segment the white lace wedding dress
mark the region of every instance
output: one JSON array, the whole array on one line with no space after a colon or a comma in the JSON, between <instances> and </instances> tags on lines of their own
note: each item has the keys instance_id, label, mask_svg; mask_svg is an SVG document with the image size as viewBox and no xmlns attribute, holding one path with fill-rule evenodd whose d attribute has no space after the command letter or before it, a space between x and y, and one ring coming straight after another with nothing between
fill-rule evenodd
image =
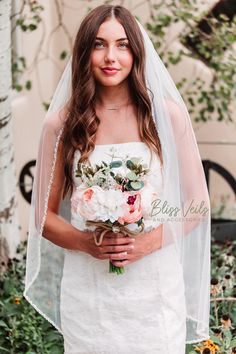
<instances>
[{"instance_id":1,"label":"white lace wedding dress","mask_svg":"<svg viewBox=\"0 0 236 354\"><path fill-rule=\"evenodd\" d=\"M120 275L108 273L108 260L98 260L87 254L77 251L64 250L65 254L65 260L61 288L61 322L63 333L65 354L185 354L186 314L183 277L181 268L173 245L169 245L125 267L125 273ZM142 157L144 162L149 164L151 156L148 146L143 142L131 142L118 144L96 145L94 151L89 155L91 164L111 161L111 153L115 153L119 156ZM155 157L150 166L152 174L151 183L155 184L157 190L161 188L162 182L159 158ZM161 252L166 258L166 266L161 276L165 278L164 286L160 286L160 276L158 266ZM72 214L72 224L80 230L86 229L83 218ZM79 158L79 151L76 151L74 159L74 169ZM78 186L78 182L75 177L73 182Z\"/></svg>"}]
</instances>

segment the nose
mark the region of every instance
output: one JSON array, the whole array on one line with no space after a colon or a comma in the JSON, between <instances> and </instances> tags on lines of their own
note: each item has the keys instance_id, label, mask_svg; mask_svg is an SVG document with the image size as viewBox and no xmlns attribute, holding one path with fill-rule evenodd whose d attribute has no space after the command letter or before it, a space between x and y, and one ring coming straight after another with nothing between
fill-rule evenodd
<instances>
[{"instance_id":1,"label":"nose","mask_svg":"<svg viewBox=\"0 0 236 354\"><path fill-rule=\"evenodd\" d=\"M108 46L106 52L105 57L105 61L111 62L109 61L113 62L115 61L115 57L114 50L112 46Z\"/></svg>"}]
</instances>

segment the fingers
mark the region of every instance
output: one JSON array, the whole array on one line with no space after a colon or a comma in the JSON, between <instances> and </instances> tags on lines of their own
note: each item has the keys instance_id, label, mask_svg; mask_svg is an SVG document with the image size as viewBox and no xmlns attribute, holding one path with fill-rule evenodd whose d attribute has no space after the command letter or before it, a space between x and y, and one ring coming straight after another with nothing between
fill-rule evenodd
<instances>
[{"instance_id":1,"label":"fingers","mask_svg":"<svg viewBox=\"0 0 236 354\"><path fill-rule=\"evenodd\" d=\"M119 232L121 233L115 233L111 231L107 231L105 235L105 237L111 238L112 237L118 238L123 237L127 237L129 236L125 236L124 233Z\"/></svg>"},{"instance_id":2,"label":"fingers","mask_svg":"<svg viewBox=\"0 0 236 354\"><path fill-rule=\"evenodd\" d=\"M135 242L135 239L128 236L124 237L124 234L123 237L104 237L102 244L102 246L109 245L120 245L131 244Z\"/></svg>"},{"instance_id":3,"label":"fingers","mask_svg":"<svg viewBox=\"0 0 236 354\"><path fill-rule=\"evenodd\" d=\"M109 260L110 259L111 261L115 260L113 261L117 260L119 261L123 260L123 261L127 259L129 256L127 252L122 252L120 253L116 253L110 254Z\"/></svg>"},{"instance_id":4,"label":"fingers","mask_svg":"<svg viewBox=\"0 0 236 354\"><path fill-rule=\"evenodd\" d=\"M92 252L96 259L97 258L103 260L107 259L119 261L124 260L122 261L126 260L129 255L133 251L134 247L135 238L129 236L122 233L119 233L107 232L104 236L101 246L97 246L93 245L93 250Z\"/></svg>"},{"instance_id":5,"label":"fingers","mask_svg":"<svg viewBox=\"0 0 236 354\"><path fill-rule=\"evenodd\" d=\"M132 263L132 261L127 259L122 261L121 259L120 261L116 260L112 261L112 264L115 266L119 267L123 267L131 263Z\"/></svg>"},{"instance_id":6,"label":"fingers","mask_svg":"<svg viewBox=\"0 0 236 354\"><path fill-rule=\"evenodd\" d=\"M127 259L128 255L129 256L127 252L125 250L124 252L116 253L110 254L112 253L99 253L96 255L96 259L97 258L101 260L109 259L112 260L122 260Z\"/></svg>"},{"instance_id":7,"label":"fingers","mask_svg":"<svg viewBox=\"0 0 236 354\"><path fill-rule=\"evenodd\" d=\"M100 248L100 252L103 253L116 253L132 251L134 249L134 245L132 244L129 244L125 245L121 245L103 246L99 246Z\"/></svg>"}]
</instances>

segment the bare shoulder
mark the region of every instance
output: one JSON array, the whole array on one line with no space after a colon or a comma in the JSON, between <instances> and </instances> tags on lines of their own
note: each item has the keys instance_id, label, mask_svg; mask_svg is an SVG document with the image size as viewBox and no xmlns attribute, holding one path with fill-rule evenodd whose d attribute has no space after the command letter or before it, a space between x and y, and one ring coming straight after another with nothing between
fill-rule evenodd
<instances>
[{"instance_id":1,"label":"bare shoulder","mask_svg":"<svg viewBox=\"0 0 236 354\"><path fill-rule=\"evenodd\" d=\"M186 106L182 103L177 102L173 100L167 99L165 101L167 110L168 110L170 117L172 126L175 134L179 137L183 136L186 132L186 128L191 125L190 119L187 110Z\"/></svg>"},{"instance_id":2,"label":"bare shoulder","mask_svg":"<svg viewBox=\"0 0 236 354\"><path fill-rule=\"evenodd\" d=\"M165 99L166 108L167 108L170 114L172 119L175 117L178 119L182 116L184 112L183 107L181 107L180 103L170 99Z\"/></svg>"}]
</instances>

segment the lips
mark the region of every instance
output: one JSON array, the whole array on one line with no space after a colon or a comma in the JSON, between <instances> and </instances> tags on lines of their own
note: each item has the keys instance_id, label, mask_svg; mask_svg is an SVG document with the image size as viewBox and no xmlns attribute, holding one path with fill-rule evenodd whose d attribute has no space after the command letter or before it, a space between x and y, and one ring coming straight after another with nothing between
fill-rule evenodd
<instances>
[{"instance_id":1,"label":"lips","mask_svg":"<svg viewBox=\"0 0 236 354\"><path fill-rule=\"evenodd\" d=\"M101 69L106 75L111 75L116 74L119 70L120 69L110 67L106 67Z\"/></svg>"},{"instance_id":2,"label":"lips","mask_svg":"<svg viewBox=\"0 0 236 354\"><path fill-rule=\"evenodd\" d=\"M116 71L120 70L114 67L105 67L101 69L104 70L109 70L113 71L116 70Z\"/></svg>"}]
</instances>

